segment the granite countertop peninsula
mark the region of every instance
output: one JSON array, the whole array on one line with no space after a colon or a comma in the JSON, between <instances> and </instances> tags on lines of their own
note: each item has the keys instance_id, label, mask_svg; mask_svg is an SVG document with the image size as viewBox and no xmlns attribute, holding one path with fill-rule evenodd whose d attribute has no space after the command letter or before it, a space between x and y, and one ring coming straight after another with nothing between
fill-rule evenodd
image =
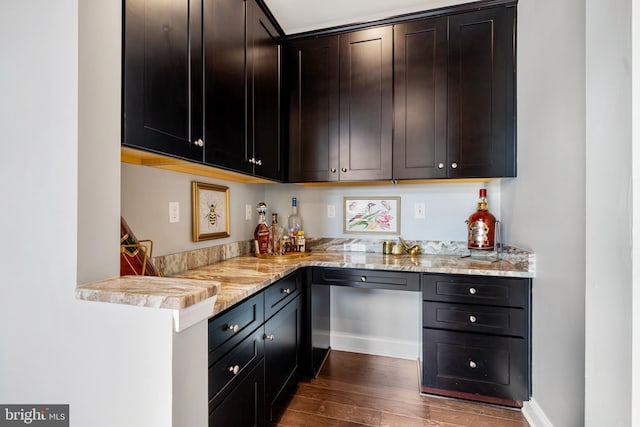
<instances>
[{"instance_id":1,"label":"granite countertop peninsula","mask_svg":"<svg viewBox=\"0 0 640 427\"><path fill-rule=\"evenodd\" d=\"M154 263L164 277L132 276L117 277L77 287L76 294L77 299L151 307L173 309L183 311L207 301L210 305L200 314L207 316L215 315L268 286L299 268L312 266L342 268L373 269L412 272L479 275L530 278L535 275L535 254L507 245L499 258L496 253L470 253L462 242L441 242L419 241L423 255L385 255L381 253L382 241L358 239L308 239L310 250L309 256L298 258L267 259L254 257L250 252L250 242L239 242L154 258Z\"/></svg>"}]
</instances>

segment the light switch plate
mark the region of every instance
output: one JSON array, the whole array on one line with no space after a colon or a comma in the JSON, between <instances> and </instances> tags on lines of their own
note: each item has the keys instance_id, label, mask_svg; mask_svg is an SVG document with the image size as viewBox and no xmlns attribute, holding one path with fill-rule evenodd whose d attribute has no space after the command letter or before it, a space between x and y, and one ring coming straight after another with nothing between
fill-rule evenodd
<instances>
[{"instance_id":1,"label":"light switch plate","mask_svg":"<svg viewBox=\"0 0 640 427\"><path fill-rule=\"evenodd\" d=\"M252 206L249 204L245 204L245 220L251 220L252 216Z\"/></svg>"},{"instance_id":2,"label":"light switch plate","mask_svg":"<svg viewBox=\"0 0 640 427\"><path fill-rule=\"evenodd\" d=\"M417 219L424 219L426 215L425 210L425 203L420 202L414 204L414 217Z\"/></svg>"},{"instance_id":3,"label":"light switch plate","mask_svg":"<svg viewBox=\"0 0 640 427\"><path fill-rule=\"evenodd\" d=\"M329 204L327 207L327 217L330 218L335 218L335 205L333 205Z\"/></svg>"},{"instance_id":4,"label":"light switch plate","mask_svg":"<svg viewBox=\"0 0 640 427\"><path fill-rule=\"evenodd\" d=\"M177 223L180 221L179 210L179 202L169 202L169 223Z\"/></svg>"}]
</instances>

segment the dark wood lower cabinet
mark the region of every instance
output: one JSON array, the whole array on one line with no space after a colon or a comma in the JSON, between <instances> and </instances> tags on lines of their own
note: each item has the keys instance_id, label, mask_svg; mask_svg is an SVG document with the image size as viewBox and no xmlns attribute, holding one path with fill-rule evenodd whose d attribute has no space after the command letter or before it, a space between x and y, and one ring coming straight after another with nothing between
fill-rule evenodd
<instances>
[{"instance_id":1,"label":"dark wood lower cabinet","mask_svg":"<svg viewBox=\"0 0 640 427\"><path fill-rule=\"evenodd\" d=\"M241 380L224 400L209 413L209 427L226 427L230 426L247 427L256 427L264 425L264 363L261 361L254 369Z\"/></svg>"}]
</instances>

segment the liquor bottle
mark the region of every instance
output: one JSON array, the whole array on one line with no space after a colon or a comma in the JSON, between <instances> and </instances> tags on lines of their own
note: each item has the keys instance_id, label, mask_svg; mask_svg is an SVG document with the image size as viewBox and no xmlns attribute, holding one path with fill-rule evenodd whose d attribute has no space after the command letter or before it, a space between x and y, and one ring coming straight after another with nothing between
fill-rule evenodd
<instances>
[{"instance_id":1,"label":"liquor bottle","mask_svg":"<svg viewBox=\"0 0 640 427\"><path fill-rule=\"evenodd\" d=\"M272 213L272 222L270 228L269 240L270 244L269 253L276 255L281 255L280 246L280 232L278 228L278 213Z\"/></svg>"},{"instance_id":2,"label":"liquor bottle","mask_svg":"<svg viewBox=\"0 0 640 427\"><path fill-rule=\"evenodd\" d=\"M488 211L488 204L486 196L486 189L480 189L477 210L469 218L467 222L468 226L468 249L493 250L494 248L496 221L495 216Z\"/></svg>"},{"instance_id":3,"label":"liquor bottle","mask_svg":"<svg viewBox=\"0 0 640 427\"><path fill-rule=\"evenodd\" d=\"M302 221L300 217L297 212L297 198L293 196L292 201L292 208L291 213L288 218L288 227L287 234L293 239L292 243L294 247L297 246L297 236L298 232L302 229Z\"/></svg>"},{"instance_id":4,"label":"liquor bottle","mask_svg":"<svg viewBox=\"0 0 640 427\"><path fill-rule=\"evenodd\" d=\"M265 218L267 206L262 202L258 204L257 210L259 215L259 220L258 224L255 229L254 234L254 241L256 254L267 254L269 250L269 228L265 222Z\"/></svg>"}]
</instances>

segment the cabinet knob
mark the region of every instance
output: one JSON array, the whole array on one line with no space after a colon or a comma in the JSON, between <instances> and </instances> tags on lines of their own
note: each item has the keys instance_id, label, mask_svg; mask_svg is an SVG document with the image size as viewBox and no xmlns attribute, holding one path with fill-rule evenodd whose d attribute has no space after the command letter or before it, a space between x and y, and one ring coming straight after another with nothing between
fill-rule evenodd
<instances>
[{"instance_id":1,"label":"cabinet knob","mask_svg":"<svg viewBox=\"0 0 640 427\"><path fill-rule=\"evenodd\" d=\"M477 367L477 363L475 361L471 360L470 362L469 360L469 367L473 369L475 369Z\"/></svg>"},{"instance_id":2,"label":"cabinet knob","mask_svg":"<svg viewBox=\"0 0 640 427\"><path fill-rule=\"evenodd\" d=\"M366 276L361 276L360 280L362 281L360 282L366 282L367 280Z\"/></svg>"},{"instance_id":3,"label":"cabinet knob","mask_svg":"<svg viewBox=\"0 0 640 427\"><path fill-rule=\"evenodd\" d=\"M227 370L234 375L237 375L240 370L240 369L239 365L228 366Z\"/></svg>"},{"instance_id":4,"label":"cabinet knob","mask_svg":"<svg viewBox=\"0 0 640 427\"><path fill-rule=\"evenodd\" d=\"M255 160L255 164L259 166L263 165L262 164L262 163L261 159L257 159L259 160Z\"/></svg>"},{"instance_id":5,"label":"cabinet knob","mask_svg":"<svg viewBox=\"0 0 640 427\"><path fill-rule=\"evenodd\" d=\"M469 316L469 321L472 323L476 323L477 321L477 320L476 316L472 315Z\"/></svg>"},{"instance_id":6,"label":"cabinet knob","mask_svg":"<svg viewBox=\"0 0 640 427\"><path fill-rule=\"evenodd\" d=\"M459 165L455 162L454 161L451 165L452 170L453 169L456 169L458 166Z\"/></svg>"},{"instance_id":7,"label":"cabinet knob","mask_svg":"<svg viewBox=\"0 0 640 427\"><path fill-rule=\"evenodd\" d=\"M252 158L248 159L248 162L252 164L255 164L255 158Z\"/></svg>"},{"instance_id":8,"label":"cabinet knob","mask_svg":"<svg viewBox=\"0 0 640 427\"><path fill-rule=\"evenodd\" d=\"M470 287L469 289L469 293L472 295L474 295L478 292L477 291L475 287Z\"/></svg>"},{"instance_id":9,"label":"cabinet knob","mask_svg":"<svg viewBox=\"0 0 640 427\"><path fill-rule=\"evenodd\" d=\"M289 294L291 293L291 289L289 288L284 288L286 289L282 289L281 292L285 294Z\"/></svg>"},{"instance_id":10,"label":"cabinet knob","mask_svg":"<svg viewBox=\"0 0 640 427\"><path fill-rule=\"evenodd\" d=\"M198 146L199 147L203 147L204 143L204 142L201 138L197 139L194 143L194 145Z\"/></svg>"},{"instance_id":11,"label":"cabinet knob","mask_svg":"<svg viewBox=\"0 0 640 427\"><path fill-rule=\"evenodd\" d=\"M344 174L345 173L347 172L347 168L343 168L345 167L341 168L341 170Z\"/></svg>"},{"instance_id":12,"label":"cabinet knob","mask_svg":"<svg viewBox=\"0 0 640 427\"><path fill-rule=\"evenodd\" d=\"M337 172L336 168L331 168L330 171L332 173L336 173Z\"/></svg>"},{"instance_id":13,"label":"cabinet knob","mask_svg":"<svg viewBox=\"0 0 640 427\"><path fill-rule=\"evenodd\" d=\"M273 341L274 339L274 335L272 334L266 335L265 333L264 338L266 340Z\"/></svg>"},{"instance_id":14,"label":"cabinet knob","mask_svg":"<svg viewBox=\"0 0 640 427\"><path fill-rule=\"evenodd\" d=\"M438 169L443 169L444 167L444 163L439 163L438 165Z\"/></svg>"},{"instance_id":15,"label":"cabinet knob","mask_svg":"<svg viewBox=\"0 0 640 427\"><path fill-rule=\"evenodd\" d=\"M233 325L228 325L228 330L232 332L232 333L236 333L239 329L239 325L235 324Z\"/></svg>"}]
</instances>

